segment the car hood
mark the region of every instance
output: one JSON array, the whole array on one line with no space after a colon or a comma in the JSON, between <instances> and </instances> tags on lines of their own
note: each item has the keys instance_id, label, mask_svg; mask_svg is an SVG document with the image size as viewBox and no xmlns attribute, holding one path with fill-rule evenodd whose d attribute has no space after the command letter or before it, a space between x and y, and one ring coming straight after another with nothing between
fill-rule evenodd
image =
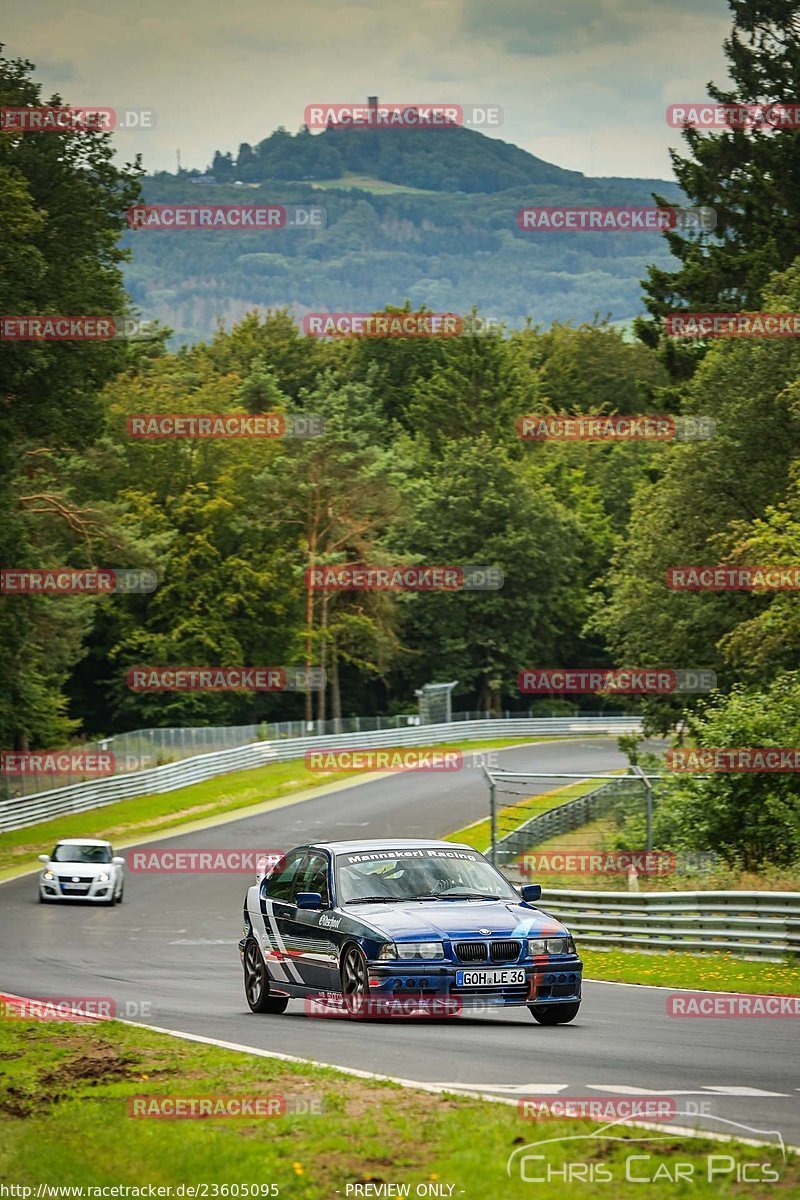
<instances>
[{"instance_id":1,"label":"car hood","mask_svg":"<svg viewBox=\"0 0 800 1200\"><path fill-rule=\"evenodd\" d=\"M440 901L358 905L343 909L354 919L363 918L370 926L378 928L391 938L418 936L429 934L437 939L449 939L469 937L548 936L564 935L567 931L559 921L542 910L511 901Z\"/></svg>"}]
</instances>

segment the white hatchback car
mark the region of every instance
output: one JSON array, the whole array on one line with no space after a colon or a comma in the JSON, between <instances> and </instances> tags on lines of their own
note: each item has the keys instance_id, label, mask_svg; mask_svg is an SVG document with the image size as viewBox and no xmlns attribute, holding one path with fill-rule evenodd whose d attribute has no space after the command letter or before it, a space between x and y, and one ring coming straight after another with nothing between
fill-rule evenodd
<instances>
[{"instance_id":1,"label":"white hatchback car","mask_svg":"<svg viewBox=\"0 0 800 1200\"><path fill-rule=\"evenodd\" d=\"M39 855L39 860L45 865L39 876L39 901L43 903L76 898L109 906L122 901L124 889L124 858L114 856L111 844L106 841L82 838L60 839L50 855Z\"/></svg>"}]
</instances>

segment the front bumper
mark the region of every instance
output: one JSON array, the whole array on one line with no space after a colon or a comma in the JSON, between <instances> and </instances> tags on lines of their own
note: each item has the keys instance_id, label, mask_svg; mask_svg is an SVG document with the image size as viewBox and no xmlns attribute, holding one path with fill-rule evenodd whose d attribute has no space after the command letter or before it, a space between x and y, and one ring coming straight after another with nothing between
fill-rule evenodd
<instances>
[{"instance_id":1,"label":"front bumper","mask_svg":"<svg viewBox=\"0 0 800 1200\"><path fill-rule=\"evenodd\" d=\"M91 881L88 887L82 885L79 889L66 888L61 880L45 880L40 877L39 885L41 897L49 901L70 901L77 900L98 903L107 903L109 899L114 893L117 886L117 881L113 879L107 882Z\"/></svg>"},{"instance_id":2,"label":"front bumper","mask_svg":"<svg viewBox=\"0 0 800 1200\"><path fill-rule=\"evenodd\" d=\"M455 1000L460 1007L473 1009L540 1004L580 1002L583 962L575 955L560 955L517 964L502 964L491 969L525 971L525 983L460 987L457 982L457 971L474 971L475 967L450 961L433 963L389 963L384 961L368 963L370 995L384 999L390 996L400 999L416 996Z\"/></svg>"}]
</instances>

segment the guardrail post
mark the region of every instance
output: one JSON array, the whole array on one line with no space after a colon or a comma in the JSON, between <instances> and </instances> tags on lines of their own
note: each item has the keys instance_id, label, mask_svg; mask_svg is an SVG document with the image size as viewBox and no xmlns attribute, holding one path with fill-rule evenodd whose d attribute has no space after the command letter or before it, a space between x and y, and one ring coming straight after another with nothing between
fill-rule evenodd
<instances>
[{"instance_id":1,"label":"guardrail post","mask_svg":"<svg viewBox=\"0 0 800 1200\"><path fill-rule=\"evenodd\" d=\"M491 847L491 853L490 858L492 865L497 866L497 823L496 800L496 786L493 780L489 784L490 804Z\"/></svg>"},{"instance_id":2,"label":"guardrail post","mask_svg":"<svg viewBox=\"0 0 800 1200\"><path fill-rule=\"evenodd\" d=\"M652 849L652 828L653 806L653 791L651 781L640 766L634 764L631 769L642 781L645 788L646 843L645 851L650 852Z\"/></svg>"}]
</instances>

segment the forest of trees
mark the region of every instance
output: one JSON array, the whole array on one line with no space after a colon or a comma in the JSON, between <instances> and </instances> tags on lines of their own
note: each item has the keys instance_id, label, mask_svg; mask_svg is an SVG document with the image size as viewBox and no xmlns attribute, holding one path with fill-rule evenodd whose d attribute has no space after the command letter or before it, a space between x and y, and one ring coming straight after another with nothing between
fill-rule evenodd
<instances>
[{"instance_id":1,"label":"forest of trees","mask_svg":"<svg viewBox=\"0 0 800 1200\"><path fill-rule=\"evenodd\" d=\"M662 317L673 308L800 310L798 131L730 130L699 142L687 131L689 158L675 164L689 200L718 209L718 235L691 240L669 234L674 268L654 267L644 289L650 315L633 344L602 322L506 330L453 338L317 340L303 336L288 311L249 315L198 344L169 351L165 335L146 342L5 344L0 411L0 558L7 565L148 566L159 572L153 595L0 597L0 743L15 747L60 745L80 737L150 725L226 724L299 715L303 697L245 693L132 693L125 672L137 663L201 665L312 663L326 668L330 685L314 699L314 716L408 711L422 682L457 678L457 708L544 710L515 689L520 669L548 665L712 668L721 690L710 698L636 700L654 730L667 731L681 718L699 745L800 745L800 609L794 592L674 592L664 583L668 567L686 563L800 564L800 346L792 339L724 339L680 345L663 336ZM141 191L141 168L115 166L107 134L0 139L0 246L5 313L120 313L125 306L120 242L125 210ZM791 775L688 782L662 819L688 844L740 849L754 829L753 854L791 862L800 852L797 786ZM789 100L800 94L800 39L787 28L787 0L736 0L735 31L727 47L739 98ZM347 562L493 564L505 572L502 590L470 593L306 592L306 567ZM528 412L690 414L714 419L716 435L706 440L623 444L521 442L516 418ZM316 438L134 441L125 432L129 413L268 412L320 414L327 426ZM1 60L0 103L38 103L30 64ZM380 252L364 252L364 273L380 272ZM387 285L379 309L405 301Z\"/></svg>"},{"instance_id":2,"label":"forest of trees","mask_svg":"<svg viewBox=\"0 0 800 1200\"><path fill-rule=\"evenodd\" d=\"M161 174L142 180L147 203L203 202L216 204L277 203L324 206L327 220L324 229L280 229L263 234L195 231L188 239L153 230L129 232L122 243L134 255L124 275L134 303L175 331L171 344L190 344L213 335L218 316L230 325L249 311L287 307L297 319L309 311L382 309L387 301L463 313L476 305L485 315L520 329L529 319L546 327L554 321L592 322L597 314L627 321L642 312L640 280L650 262L665 271L676 262L659 234L652 232L594 234L521 230L516 223L519 208L533 204L652 205L651 189L656 185L673 204L680 198L679 188L656 181L588 180L580 189L544 184L497 193L380 193L361 189L312 190L311 185L277 181L246 189L189 182L192 177Z\"/></svg>"}]
</instances>

